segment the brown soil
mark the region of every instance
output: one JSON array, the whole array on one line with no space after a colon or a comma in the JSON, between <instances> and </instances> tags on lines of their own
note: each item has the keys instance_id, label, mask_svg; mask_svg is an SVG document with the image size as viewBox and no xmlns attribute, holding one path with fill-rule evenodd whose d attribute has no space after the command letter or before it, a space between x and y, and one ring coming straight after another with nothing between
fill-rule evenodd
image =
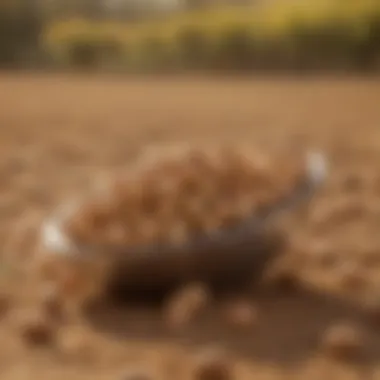
<instances>
[{"instance_id":1,"label":"brown soil","mask_svg":"<svg viewBox=\"0 0 380 380\"><path fill-rule=\"evenodd\" d=\"M178 379L204 378L267 379L380 379L380 291L380 243L378 229L380 217L380 82L376 79L303 79L197 80L76 78L63 76L2 74L0 98L0 197L1 217L0 241L2 249L0 327L0 373L2 379L120 379L127 378ZM276 149L292 146L295 150L309 146L324 149L331 161L331 175L326 186L309 206L286 218L284 225L290 236L290 248L284 255L283 266L287 272L277 276L276 288L268 283L245 299L230 300L227 305L209 304L194 321L173 329L162 310L145 307L110 307L92 311L91 315L59 318L39 314L57 299L46 291L43 300L37 298L41 285L33 275L32 261L36 229L42 219L59 201L87 187L97 177L128 163L149 144L183 141L250 141ZM213 350L227 353L229 361L206 353ZM336 352L350 352L343 359Z\"/></svg>"}]
</instances>

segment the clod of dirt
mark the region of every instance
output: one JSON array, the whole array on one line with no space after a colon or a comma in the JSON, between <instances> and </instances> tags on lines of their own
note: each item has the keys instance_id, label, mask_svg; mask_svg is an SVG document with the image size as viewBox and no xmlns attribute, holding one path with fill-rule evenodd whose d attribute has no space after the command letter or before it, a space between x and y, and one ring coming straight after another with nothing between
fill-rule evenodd
<instances>
[{"instance_id":1,"label":"clod of dirt","mask_svg":"<svg viewBox=\"0 0 380 380\"><path fill-rule=\"evenodd\" d=\"M329 327L325 332L322 338L322 348L326 354L336 359L351 360L359 358L363 352L364 346L364 334L360 327L349 323L341 323Z\"/></svg>"},{"instance_id":2,"label":"clod of dirt","mask_svg":"<svg viewBox=\"0 0 380 380\"><path fill-rule=\"evenodd\" d=\"M226 320L230 325L241 328L246 328L254 326L256 324L258 317L258 311L249 301L243 300L236 300L231 302L230 302L225 306L224 311L224 316Z\"/></svg>"},{"instance_id":3,"label":"clod of dirt","mask_svg":"<svg viewBox=\"0 0 380 380\"><path fill-rule=\"evenodd\" d=\"M225 352L218 348L209 348L204 351L199 353L197 357L194 361L191 375L193 380L229 380L233 379L233 371L232 364Z\"/></svg>"},{"instance_id":4,"label":"clod of dirt","mask_svg":"<svg viewBox=\"0 0 380 380\"><path fill-rule=\"evenodd\" d=\"M207 305L210 299L210 295L206 286L197 283L195 284L190 284L177 291L169 300L164 311L165 318L169 326L176 327L187 325L196 319L200 315Z\"/></svg>"},{"instance_id":5,"label":"clod of dirt","mask_svg":"<svg viewBox=\"0 0 380 380\"><path fill-rule=\"evenodd\" d=\"M19 316L18 324L18 328L22 339L25 344L29 346L48 346L55 342L56 334L57 330L56 327L50 320L47 316L42 313L36 312L25 312Z\"/></svg>"}]
</instances>

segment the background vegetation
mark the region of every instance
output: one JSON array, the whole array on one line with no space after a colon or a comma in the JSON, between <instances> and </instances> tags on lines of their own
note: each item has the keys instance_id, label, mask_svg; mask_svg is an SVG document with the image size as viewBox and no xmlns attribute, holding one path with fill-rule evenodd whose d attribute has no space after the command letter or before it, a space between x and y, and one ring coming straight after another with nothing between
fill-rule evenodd
<instances>
[{"instance_id":1,"label":"background vegetation","mask_svg":"<svg viewBox=\"0 0 380 380\"><path fill-rule=\"evenodd\" d=\"M198 70L232 70L236 71L269 70L380 70L380 2L376 0L311 0L300 2L291 1L270 3L259 6L219 7L197 8L183 12L166 12L158 17L157 11L144 18L141 12L126 12L123 17L114 17L96 10L92 2L91 13L82 10L59 12L36 6L19 6L3 7L0 17L0 63L14 65L28 58L27 64L36 63L56 68L95 69L137 72L152 72Z\"/></svg>"}]
</instances>

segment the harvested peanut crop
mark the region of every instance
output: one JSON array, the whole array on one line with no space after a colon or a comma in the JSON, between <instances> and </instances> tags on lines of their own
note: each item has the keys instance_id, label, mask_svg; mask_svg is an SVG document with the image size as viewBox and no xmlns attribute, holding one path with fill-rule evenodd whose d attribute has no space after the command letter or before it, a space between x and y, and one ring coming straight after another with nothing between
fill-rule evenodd
<instances>
[{"instance_id":1,"label":"harvested peanut crop","mask_svg":"<svg viewBox=\"0 0 380 380\"><path fill-rule=\"evenodd\" d=\"M253 153L240 146L226 148L197 148L170 150L165 150L165 154L160 153L154 154L150 153L123 172L112 175L107 184L101 190L87 196L81 201L64 217L60 227L66 240L78 247L111 246L138 247L145 245L165 243L172 245L184 243L200 235L235 226L246 218L255 214L292 193L299 180L305 177L304 162L285 156L274 157L251 149Z\"/></svg>"}]
</instances>

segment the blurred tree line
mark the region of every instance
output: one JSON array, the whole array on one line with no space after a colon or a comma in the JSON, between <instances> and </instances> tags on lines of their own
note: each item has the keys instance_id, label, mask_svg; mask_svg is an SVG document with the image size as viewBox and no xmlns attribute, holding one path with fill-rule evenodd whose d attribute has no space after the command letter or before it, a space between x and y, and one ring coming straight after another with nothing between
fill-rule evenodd
<instances>
[{"instance_id":1,"label":"blurred tree line","mask_svg":"<svg viewBox=\"0 0 380 380\"><path fill-rule=\"evenodd\" d=\"M109 18L122 20L128 22L138 21L144 18L158 17L164 14L186 8L204 5L211 0L1 0L0 5L0 67L7 67L30 66L43 61L44 53L39 43L45 24L53 20L66 19L72 17L82 17L86 19L102 19Z\"/></svg>"},{"instance_id":2,"label":"blurred tree line","mask_svg":"<svg viewBox=\"0 0 380 380\"><path fill-rule=\"evenodd\" d=\"M73 17L82 17L88 19L97 19L112 18L131 22L140 20L148 17L152 18L180 10L197 8L209 5L214 0L1 0L0 5L0 67L9 66L14 67L32 64L43 60L43 52L40 47L39 42L45 23L55 19L63 19Z\"/></svg>"},{"instance_id":3,"label":"blurred tree line","mask_svg":"<svg viewBox=\"0 0 380 380\"><path fill-rule=\"evenodd\" d=\"M319 69L355 70L380 69L380 0L302 0L296 8L292 1L272 2L257 0L264 7L222 7L226 4L241 5L252 4L255 0L0 0L0 67L31 67L35 66L65 68L130 70L134 71L155 70L249 70L298 70ZM182 13L174 17L164 19L169 13ZM141 22L149 19L159 21L154 23ZM217 12L216 5L222 6Z\"/></svg>"},{"instance_id":4,"label":"blurred tree line","mask_svg":"<svg viewBox=\"0 0 380 380\"><path fill-rule=\"evenodd\" d=\"M17 66L24 62L34 60L34 56L38 54L39 46L39 39L43 26L44 15L36 0L3 0L0 4L0 66Z\"/></svg>"}]
</instances>

